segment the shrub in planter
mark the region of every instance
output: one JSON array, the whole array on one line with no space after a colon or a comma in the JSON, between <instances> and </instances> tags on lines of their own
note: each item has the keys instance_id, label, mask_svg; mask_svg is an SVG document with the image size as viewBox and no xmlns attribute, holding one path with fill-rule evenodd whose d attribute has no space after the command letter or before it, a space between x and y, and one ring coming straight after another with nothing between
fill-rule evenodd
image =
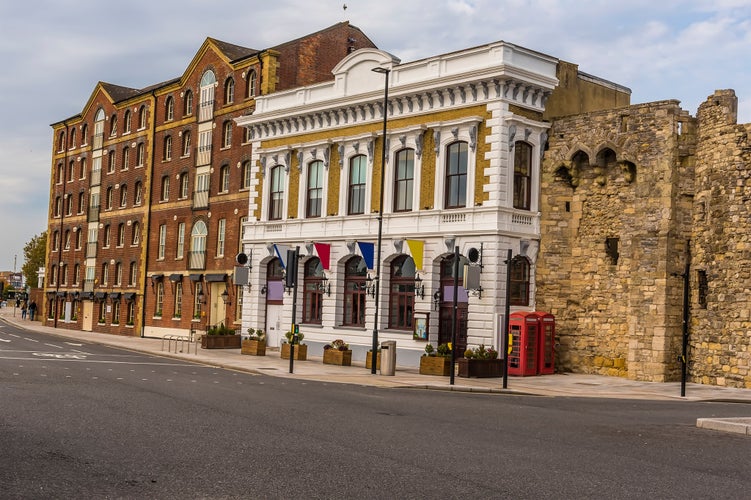
<instances>
[{"instance_id":1,"label":"shrub in planter","mask_svg":"<svg viewBox=\"0 0 751 500\"><path fill-rule=\"evenodd\" d=\"M351 366L351 362L352 352L349 348L348 344L341 339L337 339L332 342L324 346L323 359L323 364L331 364L343 366Z\"/></svg>"},{"instance_id":2,"label":"shrub in planter","mask_svg":"<svg viewBox=\"0 0 751 500\"><path fill-rule=\"evenodd\" d=\"M293 341L295 344L294 359L302 361L307 359L307 345L302 343L304 336L302 332L297 333L297 342L294 341L294 337L291 331L287 331L285 334L286 342L281 345L281 359L289 359L291 350L290 347Z\"/></svg>"},{"instance_id":3,"label":"shrub in planter","mask_svg":"<svg viewBox=\"0 0 751 500\"><path fill-rule=\"evenodd\" d=\"M420 364L419 373L425 375L450 376L451 343L444 343L435 348L431 344L427 344L425 348L425 352L420 360Z\"/></svg>"},{"instance_id":4,"label":"shrub in planter","mask_svg":"<svg viewBox=\"0 0 751 500\"><path fill-rule=\"evenodd\" d=\"M242 341L241 354L255 355L260 356L265 356L266 347L265 332L261 329L248 328L249 339Z\"/></svg>"}]
</instances>

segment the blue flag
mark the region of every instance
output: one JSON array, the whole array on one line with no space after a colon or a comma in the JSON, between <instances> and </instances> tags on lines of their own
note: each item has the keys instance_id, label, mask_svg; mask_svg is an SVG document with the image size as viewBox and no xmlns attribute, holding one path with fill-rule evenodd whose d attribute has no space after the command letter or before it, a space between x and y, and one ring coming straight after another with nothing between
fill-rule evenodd
<instances>
[{"instance_id":1,"label":"blue flag","mask_svg":"<svg viewBox=\"0 0 751 500\"><path fill-rule=\"evenodd\" d=\"M367 268L371 270L374 269L374 252L375 244L367 242L358 242L357 243Z\"/></svg>"}]
</instances>

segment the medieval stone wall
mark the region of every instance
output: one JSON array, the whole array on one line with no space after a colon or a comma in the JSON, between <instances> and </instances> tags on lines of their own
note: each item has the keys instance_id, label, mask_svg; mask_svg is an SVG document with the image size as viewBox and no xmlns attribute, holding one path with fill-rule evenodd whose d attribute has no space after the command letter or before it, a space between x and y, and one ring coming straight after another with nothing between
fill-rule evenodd
<instances>
[{"instance_id":1,"label":"medieval stone wall","mask_svg":"<svg viewBox=\"0 0 751 500\"><path fill-rule=\"evenodd\" d=\"M697 113L699 128L699 144L696 157L696 196L695 200L691 286L692 292L689 363L691 380L707 384L751 388L751 146L748 140L751 125L737 125L737 99L733 90L719 90L701 105Z\"/></svg>"},{"instance_id":2,"label":"medieval stone wall","mask_svg":"<svg viewBox=\"0 0 751 500\"><path fill-rule=\"evenodd\" d=\"M541 201L542 238L537 270L537 310L549 311L556 316L558 343L556 363L559 370L629 377L633 379L661 381L675 379L679 369L678 357L681 343L682 279L672 275L682 271L687 241L690 236L693 168L694 120L673 101L663 101L567 117L553 121L542 168Z\"/></svg>"}]
</instances>

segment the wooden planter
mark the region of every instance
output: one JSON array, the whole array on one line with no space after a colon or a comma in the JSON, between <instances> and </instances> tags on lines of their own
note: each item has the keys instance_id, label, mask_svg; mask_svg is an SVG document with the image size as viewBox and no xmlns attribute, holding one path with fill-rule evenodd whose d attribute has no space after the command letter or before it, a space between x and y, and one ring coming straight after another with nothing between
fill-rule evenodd
<instances>
[{"instance_id":1,"label":"wooden planter","mask_svg":"<svg viewBox=\"0 0 751 500\"><path fill-rule=\"evenodd\" d=\"M265 356L266 350L266 342L263 340L242 340L241 354L253 355L258 356Z\"/></svg>"},{"instance_id":2,"label":"wooden planter","mask_svg":"<svg viewBox=\"0 0 751 500\"><path fill-rule=\"evenodd\" d=\"M490 378L502 376L503 360L499 359L486 360L476 359L458 358L456 362L458 369L458 376L461 377Z\"/></svg>"},{"instance_id":3,"label":"wooden planter","mask_svg":"<svg viewBox=\"0 0 751 500\"><path fill-rule=\"evenodd\" d=\"M336 349L325 349L323 353L323 363L327 364L343 366L351 366L352 350L341 351Z\"/></svg>"},{"instance_id":4,"label":"wooden planter","mask_svg":"<svg viewBox=\"0 0 751 500\"><path fill-rule=\"evenodd\" d=\"M295 346L294 360L307 360L307 344L299 344ZM290 343L283 343L281 347L281 359L290 359Z\"/></svg>"},{"instance_id":5,"label":"wooden planter","mask_svg":"<svg viewBox=\"0 0 751 500\"><path fill-rule=\"evenodd\" d=\"M201 338L201 347L205 349L224 349L241 348L241 335L203 335Z\"/></svg>"},{"instance_id":6,"label":"wooden planter","mask_svg":"<svg viewBox=\"0 0 751 500\"><path fill-rule=\"evenodd\" d=\"M366 358L366 369L372 370L372 351L368 351ZM381 363L381 352L379 351L376 356L376 369L380 371Z\"/></svg>"},{"instance_id":7,"label":"wooden planter","mask_svg":"<svg viewBox=\"0 0 751 500\"><path fill-rule=\"evenodd\" d=\"M423 375L448 376L450 375L450 357L442 356L422 356L420 359L419 373Z\"/></svg>"}]
</instances>

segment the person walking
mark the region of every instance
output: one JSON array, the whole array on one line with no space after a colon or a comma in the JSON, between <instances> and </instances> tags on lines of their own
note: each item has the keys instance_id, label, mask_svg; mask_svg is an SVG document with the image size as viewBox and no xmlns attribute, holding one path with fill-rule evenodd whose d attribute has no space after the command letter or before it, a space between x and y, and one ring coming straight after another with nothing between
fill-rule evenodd
<instances>
[{"instance_id":1,"label":"person walking","mask_svg":"<svg viewBox=\"0 0 751 500\"><path fill-rule=\"evenodd\" d=\"M27 302L25 301L23 301L21 308L22 315L22 319L26 319L27 311Z\"/></svg>"},{"instance_id":2,"label":"person walking","mask_svg":"<svg viewBox=\"0 0 751 500\"><path fill-rule=\"evenodd\" d=\"M31 303L29 305L29 318L32 322L34 320L37 307L36 301L32 299Z\"/></svg>"}]
</instances>

